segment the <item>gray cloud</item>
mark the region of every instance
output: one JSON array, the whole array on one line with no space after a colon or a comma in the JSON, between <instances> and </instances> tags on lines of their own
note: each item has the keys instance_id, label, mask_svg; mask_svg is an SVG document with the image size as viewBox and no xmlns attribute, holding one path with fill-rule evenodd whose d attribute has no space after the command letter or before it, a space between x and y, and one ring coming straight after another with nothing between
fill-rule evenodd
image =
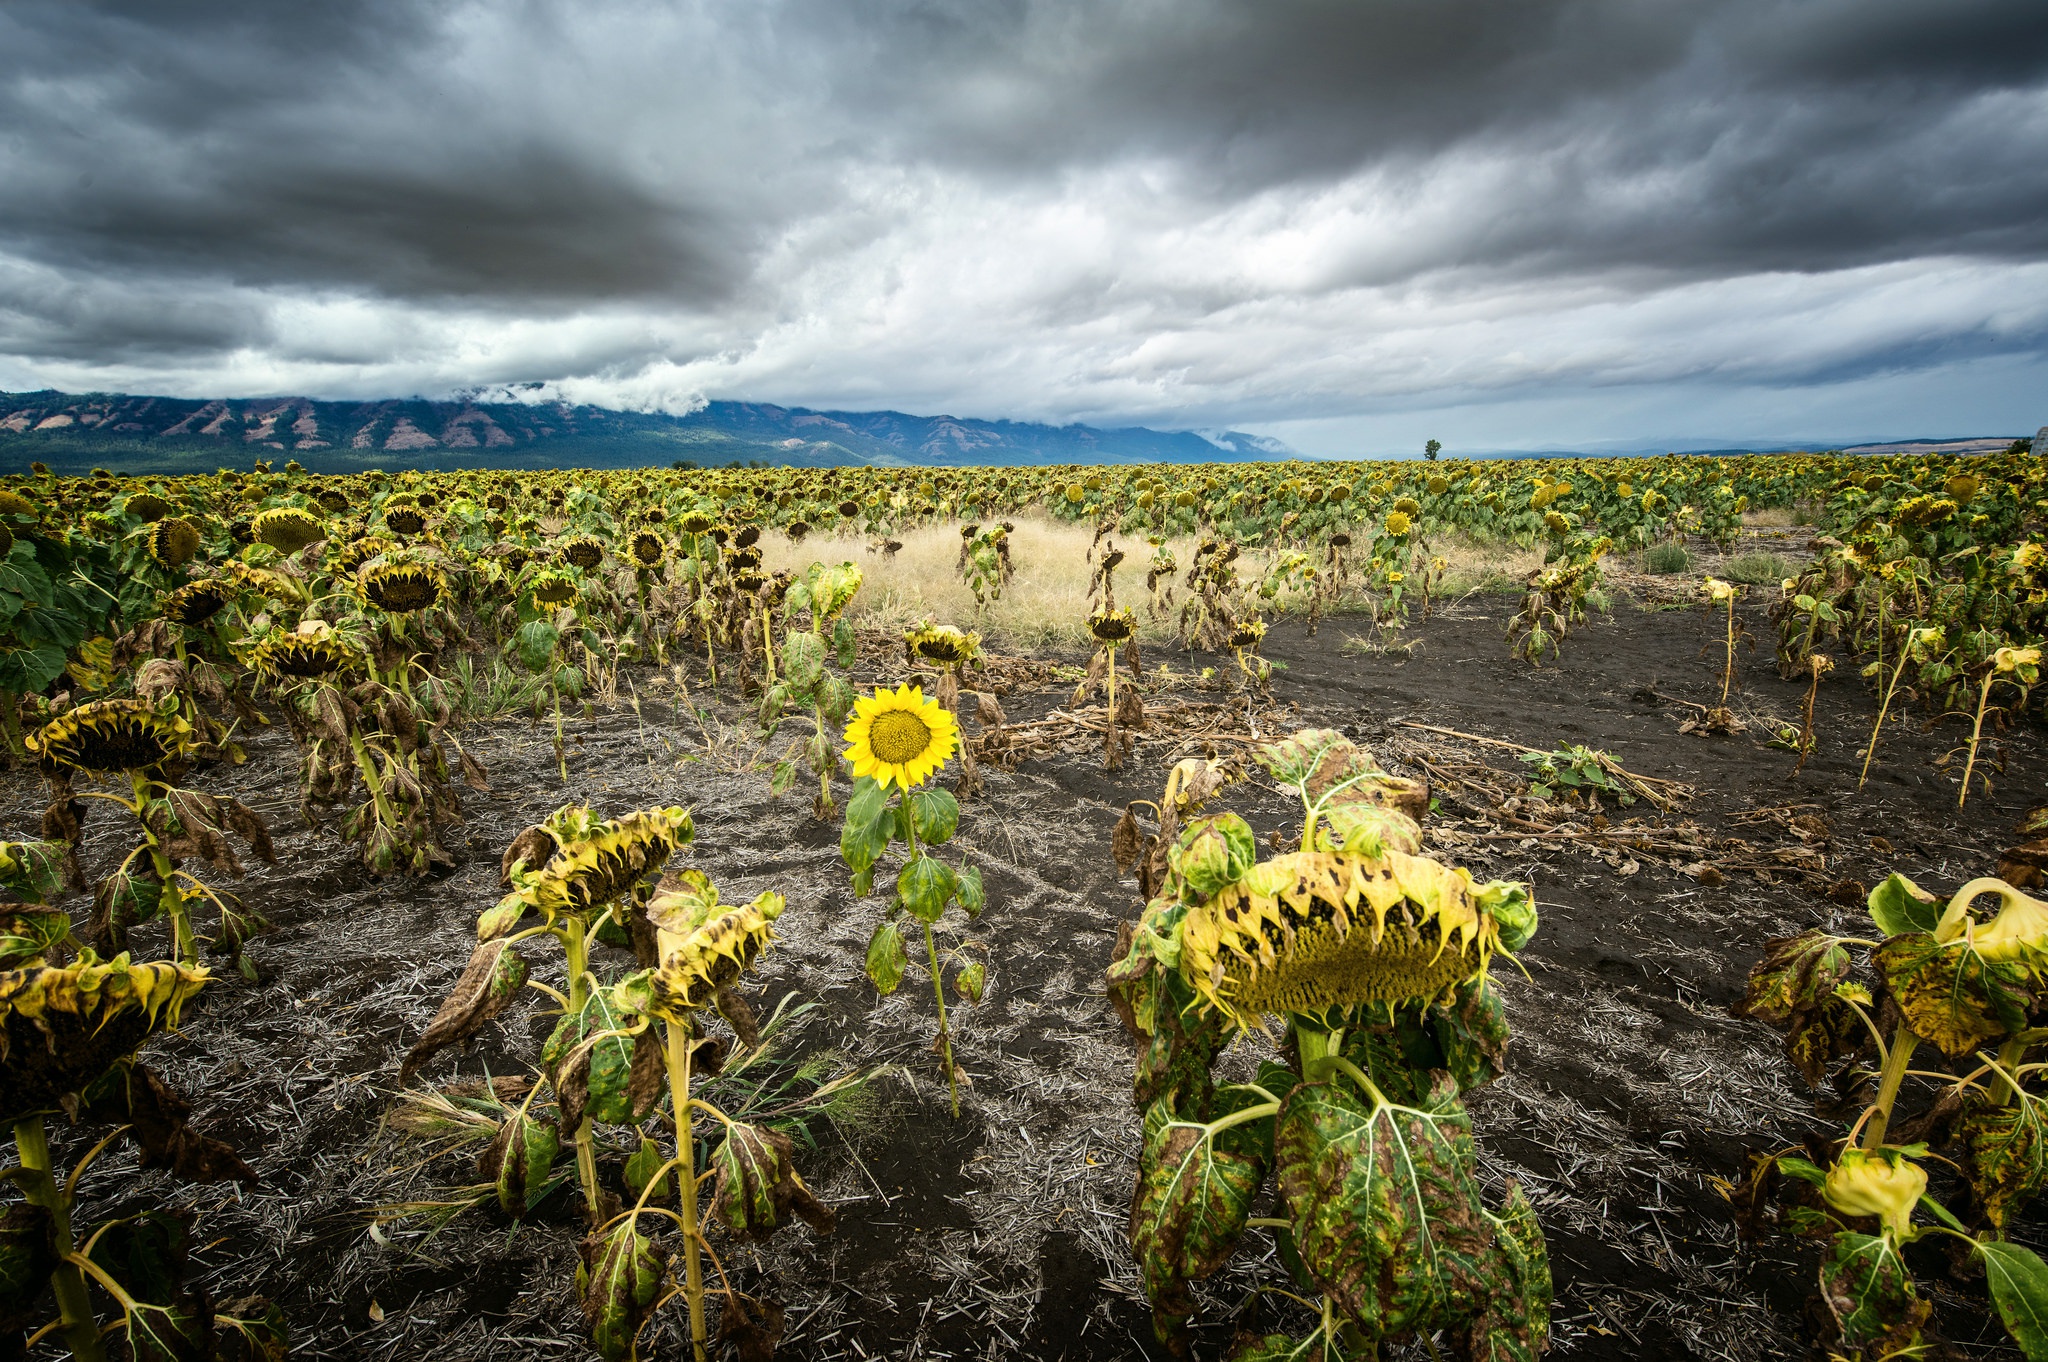
<instances>
[{"instance_id":1,"label":"gray cloud","mask_svg":"<svg viewBox=\"0 0 2048 1362\"><path fill-rule=\"evenodd\" d=\"M538 379L657 405L703 394L1079 418L1303 421L1510 391L1696 381L1831 384L2048 349L2048 10L2032 0L1145 0L1112 5L1000 0L721 0L681 8L649 0L349 1L315 6L46 0L0 11L0 382L381 393Z\"/></svg>"}]
</instances>

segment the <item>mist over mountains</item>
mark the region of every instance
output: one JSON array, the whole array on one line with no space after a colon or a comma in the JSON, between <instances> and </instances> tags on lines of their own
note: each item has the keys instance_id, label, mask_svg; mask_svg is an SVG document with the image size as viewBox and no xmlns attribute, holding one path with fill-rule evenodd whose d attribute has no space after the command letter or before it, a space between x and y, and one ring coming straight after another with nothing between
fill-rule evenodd
<instances>
[{"instance_id":1,"label":"mist over mountains","mask_svg":"<svg viewBox=\"0 0 2048 1362\"><path fill-rule=\"evenodd\" d=\"M296 396L234 400L46 392L0 394L0 460L18 467L39 459L61 473L100 464L130 469L201 470L281 453L318 472L343 472L375 467L603 467L750 462L803 466L855 465L910 466L1216 461L1296 457L1279 441L1235 431L1202 433L918 416L893 411L831 412L720 400L685 415L633 412L558 402L412 399L329 402Z\"/></svg>"}]
</instances>

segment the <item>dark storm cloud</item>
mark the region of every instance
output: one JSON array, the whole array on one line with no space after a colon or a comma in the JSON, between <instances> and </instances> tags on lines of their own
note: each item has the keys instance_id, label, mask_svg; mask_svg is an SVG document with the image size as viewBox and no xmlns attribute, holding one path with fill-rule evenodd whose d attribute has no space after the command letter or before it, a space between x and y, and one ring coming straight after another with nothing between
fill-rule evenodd
<instances>
[{"instance_id":1,"label":"dark storm cloud","mask_svg":"<svg viewBox=\"0 0 2048 1362\"><path fill-rule=\"evenodd\" d=\"M211 354L242 383L302 384L347 365L357 386L577 378L666 402L696 387L800 401L846 396L1033 414L1342 412L1381 393L1480 392L1570 376L1587 384L1673 381L1769 364L1796 382L2048 347L2038 268L2048 252L2048 5L2038 0L976 0L345 0L316 4L45 0L0 7L0 353L41 374L92 363L204 385ZM1798 350L1754 331L1793 325L1826 335Z\"/></svg>"}]
</instances>

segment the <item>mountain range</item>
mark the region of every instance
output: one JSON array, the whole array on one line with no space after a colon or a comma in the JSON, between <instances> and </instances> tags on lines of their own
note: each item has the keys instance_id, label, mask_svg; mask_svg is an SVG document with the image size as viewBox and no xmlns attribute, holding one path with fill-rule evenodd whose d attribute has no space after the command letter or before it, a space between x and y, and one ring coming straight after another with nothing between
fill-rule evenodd
<instances>
[{"instance_id":1,"label":"mountain range","mask_svg":"<svg viewBox=\"0 0 2048 1362\"><path fill-rule=\"evenodd\" d=\"M46 392L0 393L0 467L22 468L36 459L63 473L104 465L128 471L197 471L280 454L318 472L345 472L378 467L621 467L675 464L868 465L905 466L1204 462L1298 457L1280 441L1235 431L1199 432L915 416L893 411L841 412L717 400L685 415L632 412L558 402L411 399L330 401L307 398L208 399Z\"/></svg>"}]
</instances>

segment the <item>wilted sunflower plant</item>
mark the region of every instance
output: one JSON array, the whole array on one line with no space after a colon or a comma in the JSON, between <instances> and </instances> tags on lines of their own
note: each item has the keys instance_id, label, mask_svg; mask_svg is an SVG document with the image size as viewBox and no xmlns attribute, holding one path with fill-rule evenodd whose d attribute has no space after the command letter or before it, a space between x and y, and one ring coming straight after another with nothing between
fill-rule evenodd
<instances>
[{"instance_id":1,"label":"wilted sunflower plant","mask_svg":"<svg viewBox=\"0 0 2048 1362\"><path fill-rule=\"evenodd\" d=\"M1546 1346L1551 1285L1545 1245L1531 1204L1513 1182L1498 1208L1484 1204L1463 1094L1502 1073L1509 1031L1489 966L1533 936L1537 916L1525 884L1485 883L1419 854L1426 789L1380 770L1368 754L1331 730L1305 730L1256 754L1276 783L1302 800L1299 849L1259 862L1253 830L1234 813L1183 818L1220 789L1220 772L1198 763L1175 768L1154 837L1143 838L1129 814L1116 839L1119 860L1156 891L1136 924L1123 925L1108 991L1138 1048L1133 1097L1145 1117L1129 1234L1162 1341L1184 1356L1195 1305L1189 1285L1219 1271L1248 1231L1271 1232L1296 1289L1264 1288L1313 1309L1307 1337L1268 1333L1235 1355L1242 1360L1375 1357L1378 1344L1421 1335L1468 1359L1532 1359ZM1278 1021L1280 1048L1249 1083L1217 1083L1211 1069L1232 1039ZM1251 1210L1270 1174L1277 1187L1278 1215L1252 1218Z\"/></svg>"},{"instance_id":2,"label":"wilted sunflower plant","mask_svg":"<svg viewBox=\"0 0 2048 1362\"><path fill-rule=\"evenodd\" d=\"M832 740L832 730L844 723L856 700L855 688L831 667L850 668L856 660L856 638L845 611L862 584L862 572L849 561L835 566L813 563L803 578L789 585L783 603L785 626L781 650L781 674L763 695L759 718L770 735L790 706L809 708L813 724L812 734L775 764L770 787L779 795L794 782L799 757L808 764L819 785L813 815L823 822L836 810L830 779L840 770L841 758Z\"/></svg>"},{"instance_id":3,"label":"wilted sunflower plant","mask_svg":"<svg viewBox=\"0 0 2048 1362\"><path fill-rule=\"evenodd\" d=\"M161 917L170 923L173 955L186 966L198 964L201 943L192 905L210 902L218 913L219 931L210 943L213 950L229 954L247 977L256 977L242 953L243 942L269 925L234 896L212 888L182 866L189 858L238 877L244 870L229 841L230 832L268 863L276 858L262 819L236 798L204 794L178 785L191 768L192 729L178 713L176 700L168 696L156 703L135 697L91 701L61 714L27 739L28 749L48 773L54 798L43 821L76 849L87 799L114 803L135 818L141 841L96 887L93 939L100 947L124 952L130 928ZM125 793L74 789L72 782L81 778L126 781Z\"/></svg>"},{"instance_id":4,"label":"wilted sunflower plant","mask_svg":"<svg viewBox=\"0 0 2048 1362\"><path fill-rule=\"evenodd\" d=\"M940 953L933 927L955 906L972 922L987 901L979 869L963 864L956 868L929 851L953 839L961 812L953 794L934 784L924 788L953 754L960 736L953 715L916 687L905 686L859 698L844 735L856 785L842 826L841 854L851 871L854 894L863 898L872 891L878 863L900 842L904 849L891 901L870 939L866 954L866 974L884 996L896 991L910 963L900 916L909 916L921 930L940 1025L933 1049L942 1055L954 1117L959 1115L959 1085L965 1074L955 1062L947 1012L944 967L953 965L952 989L963 1002L979 1002L986 986L986 964L970 955L971 941Z\"/></svg>"},{"instance_id":5,"label":"wilted sunflower plant","mask_svg":"<svg viewBox=\"0 0 2048 1362\"><path fill-rule=\"evenodd\" d=\"M1131 751L1130 730L1143 728L1145 722L1142 698L1135 685L1127 687L1120 703L1118 695L1118 654L1125 654L1134 677L1142 677L1142 666L1137 638L1137 621L1132 611L1116 605L1114 575L1125 557L1124 552L1115 548L1113 540L1103 540L1091 583L1089 598L1100 602L1087 620L1087 628L1096 645L1084 679L1074 695L1077 704L1092 690L1100 688L1105 696L1104 756L1106 769L1119 769Z\"/></svg>"},{"instance_id":6,"label":"wilted sunflower plant","mask_svg":"<svg viewBox=\"0 0 2048 1362\"><path fill-rule=\"evenodd\" d=\"M797 1217L827 1232L835 1217L796 1174L791 1137L776 1124L824 1104L860 1081L849 1075L737 1117L701 1095L727 1062L734 1044L708 1033L704 1013L723 1016L738 1046L758 1055L764 1032L734 985L775 938L772 925L785 909L781 895L767 891L745 905L722 905L717 887L698 870L667 874L650 892L647 882L694 833L689 815L679 808L651 809L604 821L581 806L566 806L508 847L504 862L513 891L479 920L479 945L449 997L402 1066L404 1080L438 1050L474 1036L526 987L539 988L561 1004L561 1019L541 1052L541 1067L555 1102L552 1123L537 1115L535 1086L517 1109L505 1108L478 1166L488 1183L473 1200L494 1196L508 1216L524 1220L562 1180L551 1171L565 1144L571 1148L589 1230L582 1243L577 1289L594 1346L606 1360L634 1356L636 1337L661 1303L679 1293L687 1302L694 1357L707 1357L707 1301L723 1297L722 1338L773 1346L772 1314L731 1287L709 1289L703 1269L711 1223L741 1237L765 1238ZM517 945L547 935L564 948L568 993L533 982ZM619 1164L621 1197L601 1181L595 1124L625 1127L636 1139ZM615 979L601 979L590 966L591 949L601 940L632 948L639 968ZM677 1139L668 1152L641 1128L665 1098ZM652 1226L665 1220L682 1233L681 1280L671 1284L675 1255ZM700 1113L718 1125L721 1137L700 1145L693 1124ZM716 1175L709 1207L699 1207L700 1183ZM536 910L542 922L520 926Z\"/></svg>"},{"instance_id":7,"label":"wilted sunflower plant","mask_svg":"<svg viewBox=\"0 0 2048 1362\"><path fill-rule=\"evenodd\" d=\"M1878 939L1837 936L1817 929L1768 943L1734 1012L1784 1032L1786 1055L1810 1088L1860 1093L1864 1104L1844 1138L1757 1156L1745 1182L1724 1187L1746 1238L1759 1238L1770 1226L1829 1244L1819 1272L1819 1311L1831 1355L1866 1362L1921 1355L1932 1344L1922 1333L1933 1306L1917 1293L1903 1249L1932 1235L1947 1239L1983 1268L1993 1306L2027 1359L2048 1358L2048 1263L2008 1238L2016 1217L2048 1182L2048 1030L2031 1024L2029 1014L2048 983L2048 906L1995 877L1972 880L1945 901L1894 873L1866 901ZM1911 1079L1934 1082L1933 1101L1913 1112L1903 1103ZM1947 1186L1932 1184L1928 1164Z\"/></svg>"},{"instance_id":8,"label":"wilted sunflower plant","mask_svg":"<svg viewBox=\"0 0 2048 1362\"><path fill-rule=\"evenodd\" d=\"M283 1356L283 1318L256 1297L213 1303L203 1290L186 1290L182 1278L189 1213L149 1210L89 1230L74 1222L79 1182L99 1155L124 1133L139 1147L142 1167L165 1167L186 1181L256 1181L256 1175L229 1147L191 1127L189 1103L137 1059L137 1050L154 1032L176 1026L181 1009L210 979L205 967L174 960L135 962L124 952L107 961L87 947L64 959L73 943L69 915L47 903L59 891L64 848L48 844L0 844L0 886L16 901L0 904L0 1119L11 1127L18 1163L4 1175L24 1197L0 1210L0 1340L12 1339L23 1357L45 1337L61 1342L80 1362L98 1362L109 1355L106 1333L97 1322L93 1291L103 1292L121 1316L115 1325L134 1357ZM61 1112L71 1124L113 1128L67 1172L54 1162L45 1121Z\"/></svg>"}]
</instances>

